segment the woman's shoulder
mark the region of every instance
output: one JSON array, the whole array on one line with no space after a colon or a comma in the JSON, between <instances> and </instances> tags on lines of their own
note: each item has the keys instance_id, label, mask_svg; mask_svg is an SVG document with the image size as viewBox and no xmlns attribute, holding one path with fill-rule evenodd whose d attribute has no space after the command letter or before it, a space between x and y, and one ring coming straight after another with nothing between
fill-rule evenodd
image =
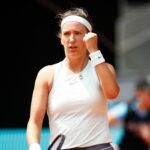
<instances>
[{"instance_id":1,"label":"woman's shoulder","mask_svg":"<svg viewBox=\"0 0 150 150\"><path fill-rule=\"evenodd\" d=\"M55 68L60 62L55 63L50 65L47 65L41 68L38 72L38 73L43 74L47 74L48 72L48 74L53 72Z\"/></svg>"},{"instance_id":2,"label":"woman's shoulder","mask_svg":"<svg viewBox=\"0 0 150 150\"><path fill-rule=\"evenodd\" d=\"M51 65L47 65L43 67L39 70L37 74L37 78L40 78L42 80L49 81L53 79L54 72L55 68L59 63L59 62Z\"/></svg>"},{"instance_id":3,"label":"woman's shoulder","mask_svg":"<svg viewBox=\"0 0 150 150\"><path fill-rule=\"evenodd\" d=\"M41 68L38 72L39 75L42 75L53 72L54 66L57 64L53 64L51 65L47 65Z\"/></svg>"},{"instance_id":4,"label":"woman's shoulder","mask_svg":"<svg viewBox=\"0 0 150 150\"><path fill-rule=\"evenodd\" d=\"M54 74L55 67L58 63L59 65L59 62L51 65L47 65L43 67L38 71L36 79L36 84L41 85L47 85L47 86L49 89L50 91L53 82Z\"/></svg>"}]
</instances>

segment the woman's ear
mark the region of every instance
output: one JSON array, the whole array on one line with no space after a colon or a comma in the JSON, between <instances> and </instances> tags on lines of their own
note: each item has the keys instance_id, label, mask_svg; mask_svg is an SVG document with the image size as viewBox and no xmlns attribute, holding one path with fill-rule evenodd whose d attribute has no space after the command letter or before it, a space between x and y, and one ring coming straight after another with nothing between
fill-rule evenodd
<instances>
[{"instance_id":1,"label":"woman's ear","mask_svg":"<svg viewBox=\"0 0 150 150\"><path fill-rule=\"evenodd\" d=\"M61 37L61 33L59 33L58 37L59 37L61 44L64 45L64 44Z\"/></svg>"},{"instance_id":2,"label":"woman's ear","mask_svg":"<svg viewBox=\"0 0 150 150\"><path fill-rule=\"evenodd\" d=\"M61 37L61 33L59 31L57 35L57 36L60 40L61 44L64 45Z\"/></svg>"},{"instance_id":3,"label":"woman's ear","mask_svg":"<svg viewBox=\"0 0 150 150\"><path fill-rule=\"evenodd\" d=\"M61 44L64 45L64 44L61 38L60 37Z\"/></svg>"}]
</instances>

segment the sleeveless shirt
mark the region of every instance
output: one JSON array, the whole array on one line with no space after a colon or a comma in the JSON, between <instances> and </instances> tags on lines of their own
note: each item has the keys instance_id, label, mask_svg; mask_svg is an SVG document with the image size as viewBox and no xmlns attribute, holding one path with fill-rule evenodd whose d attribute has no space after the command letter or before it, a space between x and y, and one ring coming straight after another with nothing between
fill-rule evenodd
<instances>
[{"instance_id":1,"label":"sleeveless shirt","mask_svg":"<svg viewBox=\"0 0 150 150\"><path fill-rule=\"evenodd\" d=\"M50 144L58 134L64 134L66 137L65 141L61 149L66 149L76 147L85 147L103 143L107 143L112 142L109 129L107 117L107 101L104 97L101 86L100 87L100 82L97 76L95 68L92 65L90 59L87 64L83 70L79 73L68 75L62 67L62 61L56 64L54 74L53 85L48 98L48 105L47 114L49 119L50 135Z\"/></svg>"}]
</instances>

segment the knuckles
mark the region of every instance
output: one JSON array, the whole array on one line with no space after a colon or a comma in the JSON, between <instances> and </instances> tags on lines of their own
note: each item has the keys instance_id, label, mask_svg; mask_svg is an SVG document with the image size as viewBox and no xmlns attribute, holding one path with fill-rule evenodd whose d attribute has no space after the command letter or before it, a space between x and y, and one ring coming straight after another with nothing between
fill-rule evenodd
<instances>
[{"instance_id":1,"label":"knuckles","mask_svg":"<svg viewBox=\"0 0 150 150\"><path fill-rule=\"evenodd\" d=\"M92 32L90 32L86 34L85 35L83 39L83 40L85 43L86 47L89 52L93 50L98 49L97 46L98 48L97 43L97 34Z\"/></svg>"},{"instance_id":2,"label":"knuckles","mask_svg":"<svg viewBox=\"0 0 150 150\"><path fill-rule=\"evenodd\" d=\"M85 35L83 39L85 42L90 40L93 39L97 38L97 34L95 33L90 32L86 34Z\"/></svg>"}]
</instances>

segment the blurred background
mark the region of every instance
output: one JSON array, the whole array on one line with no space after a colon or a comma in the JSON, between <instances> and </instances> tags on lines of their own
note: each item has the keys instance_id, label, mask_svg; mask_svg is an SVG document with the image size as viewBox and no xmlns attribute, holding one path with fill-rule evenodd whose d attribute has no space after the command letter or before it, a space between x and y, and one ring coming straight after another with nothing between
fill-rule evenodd
<instances>
[{"instance_id":1,"label":"blurred background","mask_svg":"<svg viewBox=\"0 0 150 150\"><path fill-rule=\"evenodd\" d=\"M0 6L1 26L0 30L1 40L1 60L1 94L0 125L0 150L6 150L11 148L9 147L14 147L13 149L17 150L19 149L23 150L27 149L26 136L25 138L26 126L29 118L31 98L35 79L38 71L45 65L56 63L64 58L64 54L63 49L57 36L58 29L58 21L56 18L56 14L60 11L68 9L72 7L84 7L89 13L93 20L95 30L99 36L99 46L107 62L111 63L116 69L118 81L119 82L121 91L115 102L116 104L120 101L128 101L134 97L134 87L137 79L141 77L148 76L150 73L150 0L99 0L101 1L93 0L84 0L80 1L76 0L30 0L15 0L13 1L2 1ZM48 124L47 116L45 116L42 134L42 147L46 149L48 141L49 133L47 128ZM118 134L112 134L113 139L118 145L119 138Z\"/></svg>"}]
</instances>

